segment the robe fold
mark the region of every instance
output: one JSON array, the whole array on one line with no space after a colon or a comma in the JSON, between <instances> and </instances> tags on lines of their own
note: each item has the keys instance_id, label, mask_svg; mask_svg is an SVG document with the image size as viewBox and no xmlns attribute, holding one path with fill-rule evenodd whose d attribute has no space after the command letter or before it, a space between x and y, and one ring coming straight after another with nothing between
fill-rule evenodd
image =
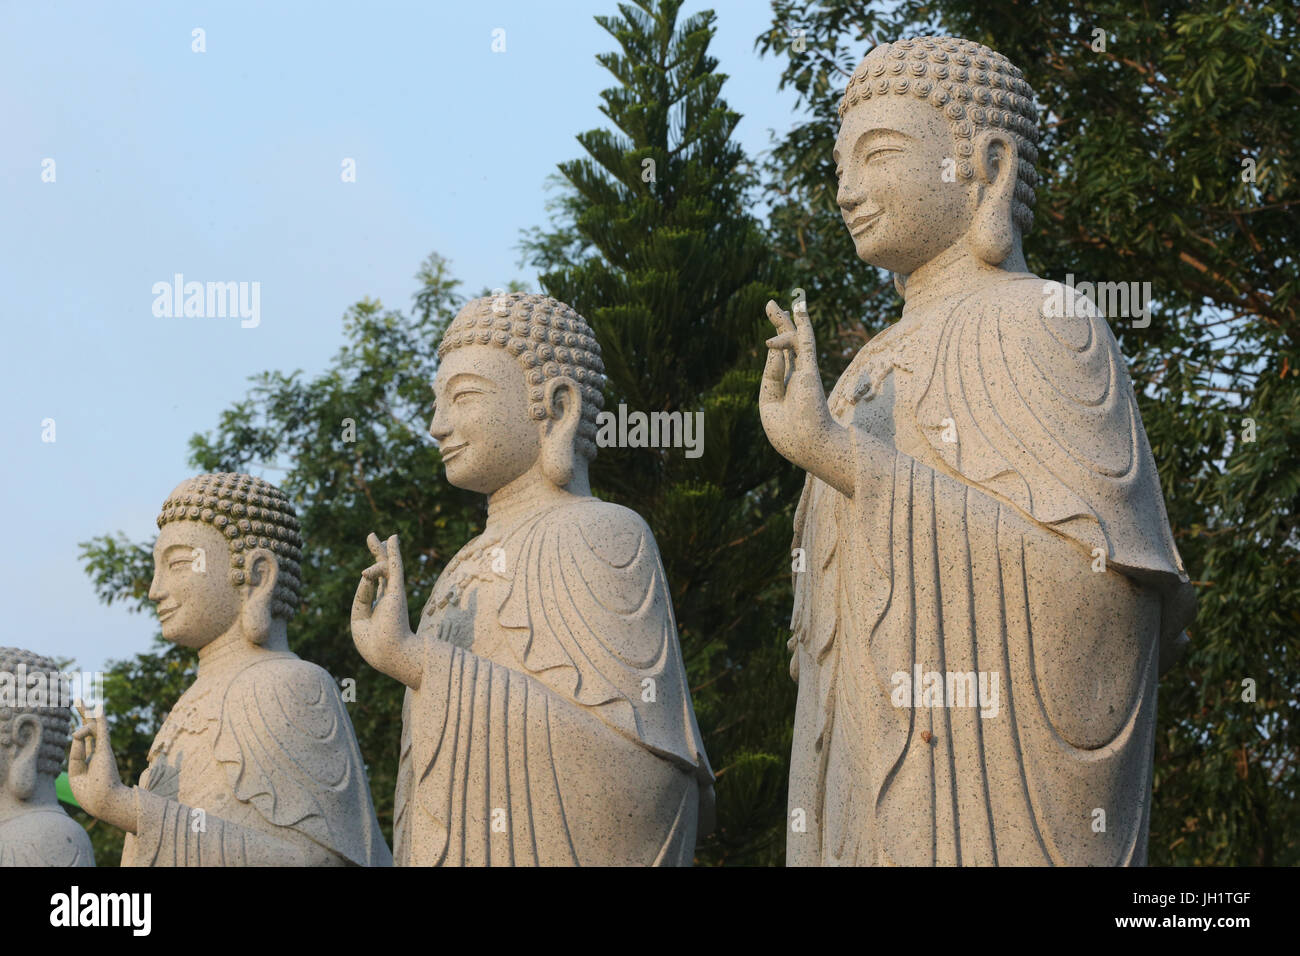
<instances>
[{"instance_id":1,"label":"robe fold","mask_svg":"<svg viewBox=\"0 0 1300 956\"><path fill-rule=\"evenodd\" d=\"M58 806L40 806L0 822L0 868L15 867L93 867L95 863L92 845L87 832Z\"/></svg>"},{"instance_id":2,"label":"robe fold","mask_svg":"<svg viewBox=\"0 0 1300 956\"><path fill-rule=\"evenodd\" d=\"M789 800L792 819L808 821L787 836L789 865L1125 865L1145 862L1158 673L1177 653L1194 603L1168 525L1153 461L1121 354L1105 321L1080 301L1068 316L1052 313L1040 278L1009 275L987 287L909 302L902 321L867 343L830 395L832 413L853 431L855 482L851 500L810 475L796 516L795 543L806 554L806 571L795 574L791 673L799 683Z\"/></svg>"},{"instance_id":3,"label":"robe fold","mask_svg":"<svg viewBox=\"0 0 1300 956\"><path fill-rule=\"evenodd\" d=\"M136 790L137 832L126 835L122 866L388 866L393 862L375 816L361 754L339 689L325 670L292 654L243 646L229 648L201 663L199 676L170 712L150 749L150 762Z\"/></svg>"},{"instance_id":4,"label":"robe fold","mask_svg":"<svg viewBox=\"0 0 1300 956\"><path fill-rule=\"evenodd\" d=\"M398 865L691 865L700 818L711 814L713 780L694 716L662 566L650 531L634 512L589 497L527 514L492 540L475 539L451 561L435 586L417 632L424 658L419 690L407 690L395 809L395 855Z\"/></svg>"}]
</instances>

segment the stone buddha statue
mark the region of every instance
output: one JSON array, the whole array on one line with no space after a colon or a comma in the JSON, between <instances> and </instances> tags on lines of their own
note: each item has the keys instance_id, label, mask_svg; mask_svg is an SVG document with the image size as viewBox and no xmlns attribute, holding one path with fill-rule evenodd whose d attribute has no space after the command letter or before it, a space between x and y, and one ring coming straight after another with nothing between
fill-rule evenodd
<instances>
[{"instance_id":1,"label":"stone buddha statue","mask_svg":"<svg viewBox=\"0 0 1300 956\"><path fill-rule=\"evenodd\" d=\"M1123 357L1105 318L1087 300L1027 272L1020 242L1032 225L1037 134L1033 92L1008 59L977 43L949 37L923 37L878 46L861 62L847 87L835 149L839 204L860 260L891 271L905 303L900 319L868 342L825 398L806 304L797 300L790 316L771 302L767 312L775 327L760 395L762 424L775 450L809 473L795 521L795 547L803 550L806 570L795 574L791 673L798 683L789 796L789 865L1126 865L1146 862L1158 677L1180 651L1195 606L1171 532L1155 466Z\"/></svg>"},{"instance_id":2,"label":"stone buddha statue","mask_svg":"<svg viewBox=\"0 0 1300 956\"><path fill-rule=\"evenodd\" d=\"M0 693L0 866L95 866L92 847L86 831L62 809L56 796L55 781L64 761L73 717L67 701L61 697L63 683L57 663L47 658L18 648L0 647L0 674L7 675L6 686L15 693L12 699ZM28 688L38 684L40 694L28 694Z\"/></svg>"},{"instance_id":3,"label":"stone buddha statue","mask_svg":"<svg viewBox=\"0 0 1300 956\"><path fill-rule=\"evenodd\" d=\"M150 599L156 602L164 639L198 651L198 676L167 716L149 751L149 764L135 788L120 781L102 708L74 732L68 772L73 791L85 811L126 831L123 866L268 866L392 865L374 812L364 765L339 689L329 673L289 651L286 627L299 602L302 537L297 517L285 493L259 478L223 472L187 479L169 495L159 516Z\"/></svg>"},{"instance_id":4,"label":"stone buddha statue","mask_svg":"<svg viewBox=\"0 0 1300 956\"><path fill-rule=\"evenodd\" d=\"M691 865L697 836L711 825L713 780L693 711L664 572L652 532L634 511L592 497L588 481L604 380L600 349L589 326L572 308L545 296L514 294L470 301L451 323L440 346L431 434L438 442L450 483L488 496L487 525L442 570L413 634L410 630L398 538L367 541L376 560L359 582L352 618L353 641L370 664L406 685L394 828L394 849L397 865Z\"/></svg>"}]
</instances>

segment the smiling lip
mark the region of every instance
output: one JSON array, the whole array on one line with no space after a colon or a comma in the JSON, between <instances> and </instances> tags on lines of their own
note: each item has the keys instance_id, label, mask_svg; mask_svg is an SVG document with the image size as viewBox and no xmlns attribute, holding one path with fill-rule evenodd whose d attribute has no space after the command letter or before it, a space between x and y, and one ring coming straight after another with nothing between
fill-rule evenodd
<instances>
[{"instance_id":1,"label":"smiling lip","mask_svg":"<svg viewBox=\"0 0 1300 956\"><path fill-rule=\"evenodd\" d=\"M442 449L442 459L444 463L456 455L465 448L468 443L461 443L461 444Z\"/></svg>"},{"instance_id":2,"label":"smiling lip","mask_svg":"<svg viewBox=\"0 0 1300 956\"><path fill-rule=\"evenodd\" d=\"M884 210L867 216L859 217L850 222L849 226L851 235L856 236L867 230L879 217Z\"/></svg>"}]
</instances>

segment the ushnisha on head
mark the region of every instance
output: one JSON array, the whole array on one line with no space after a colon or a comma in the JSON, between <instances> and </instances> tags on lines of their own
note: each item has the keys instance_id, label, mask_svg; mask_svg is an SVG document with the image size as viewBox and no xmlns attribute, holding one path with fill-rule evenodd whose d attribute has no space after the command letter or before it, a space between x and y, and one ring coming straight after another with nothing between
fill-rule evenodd
<instances>
[{"instance_id":1,"label":"ushnisha on head","mask_svg":"<svg viewBox=\"0 0 1300 956\"><path fill-rule=\"evenodd\" d=\"M294 615L301 596L302 539L296 514L285 493L262 479L241 473L214 473L187 479L174 489L164 503L157 520L160 534L154 550L155 572L149 595L157 604L165 638L189 647L202 647L240 621L250 642L265 642L272 622L286 622Z\"/></svg>"},{"instance_id":2,"label":"ushnisha on head","mask_svg":"<svg viewBox=\"0 0 1300 956\"><path fill-rule=\"evenodd\" d=\"M953 37L925 36L878 45L858 64L839 107L842 124L835 151L841 179L840 202L863 259L881 265L871 257L896 260L892 270L906 274L921 263L905 261L922 253L914 248L890 249L885 233L905 234L909 224L898 221L906 203L923 227L946 224L982 228L984 235L976 237L977 253L997 262L1032 226L1038 135L1034 91L1008 58L978 43ZM902 149L884 154L859 149L859 141L873 130L885 131L878 137ZM893 210L879 200L895 181L905 186ZM999 166L1009 158L1011 175L999 177ZM862 221L882 212L894 222ZM946 167L957 188L939 174ZM1006 215L1006 229L992 219ZM992 206L1005 206L1005 214L993 212Z\"/></svg>"},{"instance_id":3,"label":"ushnisha on head","mask_svg":"<svg viewBox=\"0 0 1300 956\"><path fill-rule=\"evenodd\" d=\"M576 467L585 476L585 465L596 456L597 416L604 403L605 376L600 347L586 321L568 305L540 294L511 293L468 301L450 324L438 349L440 363L435 389L438 407L430 432L439 441L450 482L458 486L490 494L539 464L548 479L560 488L572 481Z\"/></svg>"},{"instance_id":4,"label":"ushnisha on head","mask_svg":"<svg viewBox=\"0 0 1300 956\"><path fill-rule=\"evenodd\" d=\"M53 698L47 697L46 706L9 706L0 700L0 782L12 796L22 802L35 795L40 780L56 778L61 769L70 739L72 715L66 701L60 700L57 689ZM16 648L0 647L0 672L28 677L40 675L47 688L61 688L60 670L54 661L32 652Z\"/></svg>"}]
</instances>

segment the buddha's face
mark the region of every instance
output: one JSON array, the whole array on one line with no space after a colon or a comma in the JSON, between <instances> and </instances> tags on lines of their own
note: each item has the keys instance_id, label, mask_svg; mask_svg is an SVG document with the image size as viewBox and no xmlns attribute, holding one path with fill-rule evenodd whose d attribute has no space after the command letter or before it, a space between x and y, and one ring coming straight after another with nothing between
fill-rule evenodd
<instances>
[{"instance_id":1,"label":"buddha's face","mask_svg":"<svg viewBox=\"0 0 1300 956\"><path fill-rule=\"evenodd\" d=\"M148 597L156 603L164 639L191 649L201 648L229 630L238 619L242 603L240 593L230 582L230 552L225 536L210 524L195 520L178 520L164 525L154 546L154 573Z\"/></svg>"},{"instance_id":2,"label":"buddha's face","mask_svg":"<svg viewBox=\"0 0 1300 956\"><path fill-rule=\"evenodd\" d=\"M475 344L451 349L441 360L434 384L436 412L429 432L438 442L449 482L458 487L489 495L528 472L539 461L541 432L530 416L530 403L524 370L519 361L502 348Z\"/></svg>"},{"instance_id":3,"label":"buddha's face","mask_svg":"<svg viewBox=\"0 0 1300 956\"><path fill-rule=\"evenodd\" d=\"M908 94L885 94L855 104L846 111L834 150L839 185L837 200L860 258L869 264L907 276L961 239L969 228L974 207L971 183L953 174L954 182L945 182L943 172L960 161L951 127L939 108Z\"/></svg>"}]
</instances>

